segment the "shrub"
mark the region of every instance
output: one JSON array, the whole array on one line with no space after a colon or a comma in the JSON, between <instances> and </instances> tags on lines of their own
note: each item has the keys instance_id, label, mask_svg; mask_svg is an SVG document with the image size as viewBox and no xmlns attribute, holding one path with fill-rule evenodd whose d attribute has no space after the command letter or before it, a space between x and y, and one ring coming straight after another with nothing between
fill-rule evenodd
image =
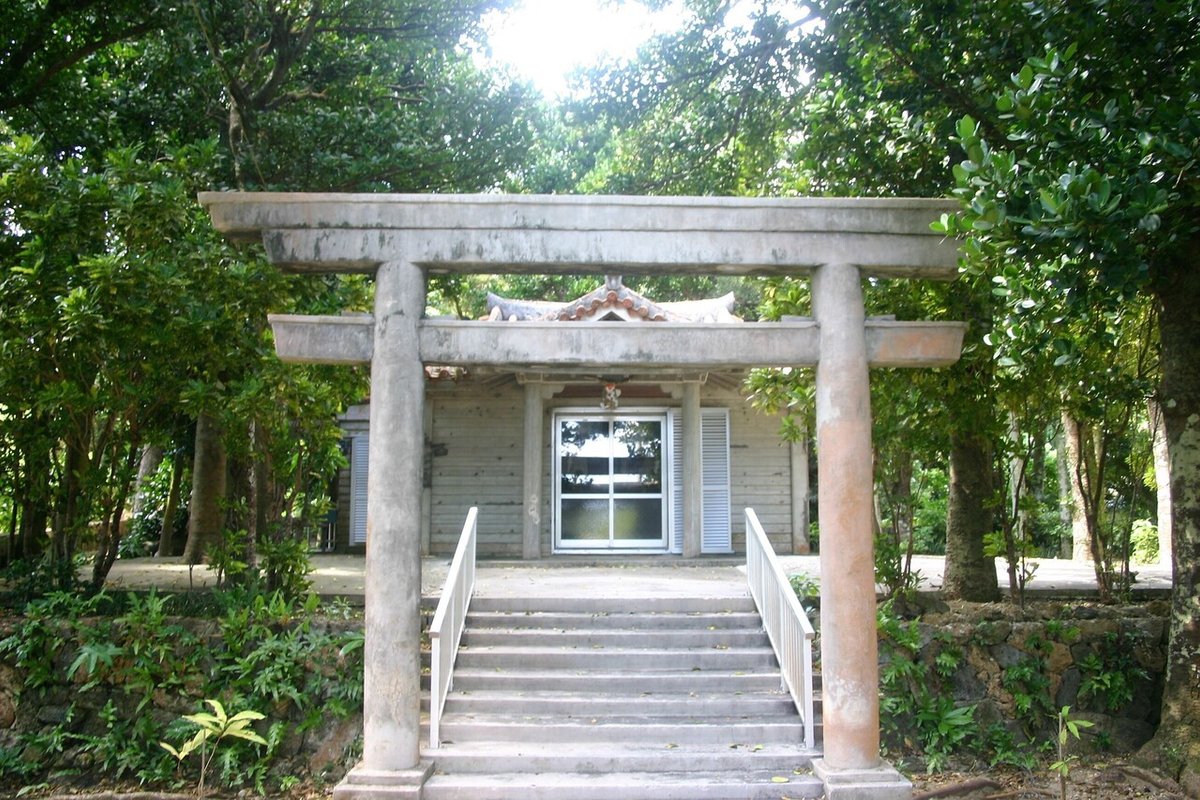
<instances>
[{"instance_id":1,"label":"shrub","mask_svg":"<svg viewBox=\"0 0 1200 800\"><path fill-rule=\"evenodd\" d=\"M318 599L313 594L298 602L278 592L266 595L242 588L209 594L203 610L215 616L210 621L179 618L178 610L198 607L193 596L127 595L117 598L102 593L89 598L59 591L27 605L22 623L0 642L0 652L22 672L24 704L33 714L40 703L58 704L69 697L70 706L53 724L19 734L16 748L0 753L0 762L13 759L14 752L38 753L38 760L4 773L26 777L68 769L83 763L99 766L106 774L152 783L179 782L175 760L158 745L164 739L177 742L185 732L178 720L202 699L265 716L251 723L266 746L252 747L242 741L222 746L212 769L213 780L228 786L249 786L263 793L291 733L300 735L332 717L346 717L362 706L361 631L329 624L318 616Z\"/></svg>"}]
</instances>

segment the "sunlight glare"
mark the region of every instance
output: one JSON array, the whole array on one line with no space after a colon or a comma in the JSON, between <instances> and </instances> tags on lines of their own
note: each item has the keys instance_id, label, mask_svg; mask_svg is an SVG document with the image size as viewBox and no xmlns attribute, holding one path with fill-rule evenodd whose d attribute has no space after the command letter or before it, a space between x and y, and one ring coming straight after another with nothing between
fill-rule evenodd
<instances>
[{"instance_id":1,"label":"sunlight glare","mask_svg":"<svg viewBox=\"0 0 1200 800\"><path fill-rule=\"evenodd\" d=\"M524 0L515 9L503 14L496 14L486 23L492 63L507 64L521 77L531 82L549 99L566 95L569 73L576 69L593 65L606 58L632 58L639 46L651 37L677 28L684 13L679 3L672 3L661 11L653 12L634 0L616 4L600 0Z\"/></svg>"}]
</instances>

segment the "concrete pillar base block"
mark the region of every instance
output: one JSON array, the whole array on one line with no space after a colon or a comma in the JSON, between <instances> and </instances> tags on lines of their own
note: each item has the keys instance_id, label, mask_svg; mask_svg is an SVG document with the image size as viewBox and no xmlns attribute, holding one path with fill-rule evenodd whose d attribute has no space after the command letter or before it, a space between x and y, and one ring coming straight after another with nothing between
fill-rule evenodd
<instances>
[{"instance_id":1,"label":"concrete pillar base block","mask_svg":"<svg viewBox=\"0 0 1200 800\"><path fill-rule=\"evenodd\" d=\"M912 784L890 765L883 761L878 767L866 769L836 769L828 767L822 758L813 761L813 773L824 783L826 800L910 800L912 793Z\"/></svg>"},{"instance_id":2,"label":"concrete pillar base block","mask_svg":"<svg viewBox=\"0 0 1200 800\"><path fill-rule=\"evenodd\" d=\"M432 773L434 765L432 761L422 761L414 768L407 770L389 770L367 769L360 764L350 771L334 790L333 795L334 800L391 800L402 797L406 800L420 800L423 786Z\"/></svg>"}]
</instances>

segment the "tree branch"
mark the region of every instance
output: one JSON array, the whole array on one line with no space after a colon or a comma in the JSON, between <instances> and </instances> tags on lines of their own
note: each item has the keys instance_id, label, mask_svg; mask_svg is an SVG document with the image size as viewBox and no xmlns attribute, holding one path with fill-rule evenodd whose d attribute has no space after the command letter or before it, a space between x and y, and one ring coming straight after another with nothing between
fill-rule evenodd
<instances>
[{"instance_id":1,"label":"tree branch","mask_svg":"<svg viewBox=\"0 0 1200 800\"><path fill-rule=\"evenodd\" d=\"M32 103L49 82L62 72L77 64L89 56L119 42L133 39L162 28L162 23L151 21L144 24L127 28L87 44L69 53L43 70L32 83L14 94L0 100L0 111L24 106Z\"/></svg>"}]
</instances>

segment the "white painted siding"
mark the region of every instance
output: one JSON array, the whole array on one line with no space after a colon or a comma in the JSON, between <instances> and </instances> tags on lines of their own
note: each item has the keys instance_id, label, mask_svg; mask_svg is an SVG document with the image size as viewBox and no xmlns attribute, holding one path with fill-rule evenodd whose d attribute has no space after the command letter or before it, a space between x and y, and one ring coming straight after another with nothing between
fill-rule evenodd
<instances>
[{"instance_id":1,"label":"white painted siding","mask_svg":"<svg viewBox=\"0 0 1200 800\"><path fill-rule=\"evenodd\" d=\"M522 553L523 433L523 390L515 383L484 387L469 380L453 386L439 385L429 392L428 399L433 405L433 428L429 438L436 451L432 459L431 554L452 556L464 518L471 506L478 506L478 555L482 558L520 558Z\"/></svg>"},{"instance_id":2,"label":"white painted siding","mask_svg":"<svg viewBox=\"0 0 1200 800\"><path fill-rule=\"evenodd\" d=\"M745 533L743 508L754 508L777 553L791 553L791 470L789 446L780 437L780 419L757 412L744 400L729 402L730 412L730 470L733 517L733 545L735 552L745 553Z\"/></svg>"}]
</instances>

